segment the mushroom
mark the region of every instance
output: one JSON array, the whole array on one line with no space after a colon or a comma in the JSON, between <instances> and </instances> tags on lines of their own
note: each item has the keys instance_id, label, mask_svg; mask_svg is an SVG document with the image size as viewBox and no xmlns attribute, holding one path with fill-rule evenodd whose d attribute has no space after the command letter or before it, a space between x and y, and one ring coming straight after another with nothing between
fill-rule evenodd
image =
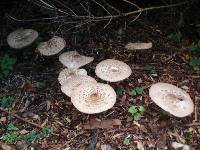
<instances>
[{"instance_id":1,"label":"mushroom","mask_svg":"<svg viewBox=\"0 0 200 150\"><path fill-rule=\"evenodd\" d=\"M102 60L99 64L97 64L95 71L96 75L100 78L106 81L113 82L115 82L123 80L126 78L128 78L131 74L132 72L130 67L125 63L121 61L112 59Z\"/></svg>"},{"instance_id":2,"label":"mushroom","mask_svg":"<svg viewBox=\"0 0 200 150\"><path fill-rule=\"evenodd\" d=\"M16 49L20 49L30 45L32 43L36 40L38 36L38 32L32 29L25 29L21 28L19 29L14 31L10 33L7 37L7 42L10 47Z\"/></svg>"},{"instance_id":3,"label":"mushroom","mask_svg":"<svg viewBox=\"0 0 200 150\"><path fill-rule=\"evenodd\" d=\"M156 83L151 86L149 90L149 94L152 100L160 107L166 111L177 117L184 117L189 115L193 112L194 108L194 106L193 102L190 97L190 95L183 90L171 84L165 83Z\"/></svg>"},{"instance_id":4,"label":"mushroom","mask_svg":"<svg viewBox=\"0 0 200 150\"><path fill-rule=\"evenodd\" d=\"M148 49L152 48L152 43L151 42L147 43L141 43L137 42L139 43L129 43L124 47L127 49L131 50L135 50Z\"/></svg>"},{"instance_id":5,"label":"mushroom","mask_svg":"<svg viewBox=\"0 0 200 150\"><path fill-rule=\"evenodd\" d=\"M63 50L66 45L66 43L64 39L60 37L56 36L53 37L49 40L45 42L41 42L38 46L37 49L42 55L49 56L54 55L58 53L62 50Z\"/></svg>"},{"instance_id":6,"label":"mushroom","mask_svg":"<svg viewBox=\"0 0 200 150\"><path fill-rule=\"evenodd\" d=\"M93 78L89 76L85 75L73 75L75 76L71 76L69 79L68 78L62 86L61 84L61 91L67 95L67 96L71 97L71 95L74 89L78 86L82 84L89 83L87 82L92 82L96 83L97 81Z\"/></svg>"},{"instance_id":7,"label":"mushroom","mask_svg":"<svg viewBox=\"0 0 200 150\"><path fill-rule=\"evenodd\" d=\"M80 111L84 113L91 114L99 113L107 110L113 107L116 101L116 94L114 90L111 86L107 84L90 82L88 83L82 84L76 88L74 90L71 97L71 101L76 108Z\"/></svg>"},{"instance_id":8,"label":"mushroom","mask_svg":"<svg viewBox=\"0 0 200 150\"><path fill-rule=\"evenodd\" d=\"M63 85L66 81L68 79L72 76L75 75L87 75L87 71L84 69L80 69L74 70L66 68L64 69L59 73L58 80L61 85Z\"/></svg>"},{"instance_id":9,"label":"mushroom","mask_svg":"<svg viewBox=\"0 0 200 150\"><path fill-rule=\"evenodd\" d=\"M67 51L69 52L62 53L59 57L59 61L65 66L70 69L77 69L93 61L94 59L93 57L89 57L81 55L76 51Z\"/></svg>"}]
</instances>

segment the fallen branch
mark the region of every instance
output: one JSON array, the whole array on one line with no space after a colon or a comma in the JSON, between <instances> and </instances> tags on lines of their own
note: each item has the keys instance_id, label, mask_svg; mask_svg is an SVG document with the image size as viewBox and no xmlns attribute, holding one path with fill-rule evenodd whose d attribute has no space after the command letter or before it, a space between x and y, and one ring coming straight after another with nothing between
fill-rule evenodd
<instances>
[{"instance_id":1,"label":"fallen branch","mask_svg":"<svg viewBox=\"0 0 200 150\"><path fill-rule=\"evenodd\" d=\"M64 15L53 17L44 18L32 19L18 19L12 16L8 15L6 16L13 20L15 21L22 22L33 22L45 20L54 20L63 19L71 17L80 21L82 18L82 20L86 19L90 19L91 23L93 21L99 22L97 21L102 21L114 19L124 16L125 17L131 16L137 14L139 14L146 11L161 9L175 7L187 4L189 2L187 1L183 2L169 5L159 6L152 7L146 8L139 8L138 10L130 12L118 14L119 15L115 15L99 16L100 17L96 16L78 16L77 14L75 15L69 15L71 16L67 15L68 16ZM62 21L63 23L63 20Z\"/></svg>"},{"instance_id":2,"label":"fallen branch","mask_svg":"<svg viewBox=\"0 0 200 150\"><path fill-rule=\"evenodd\" d=\"M0 111L7 113L7 114L16 118L31 125L40 129L44 128L43 127L35 123L31 122L28 120L24 118L23 118L16 114L8 111L6 109L0 108Z\"/></svg>"}]
</instances>

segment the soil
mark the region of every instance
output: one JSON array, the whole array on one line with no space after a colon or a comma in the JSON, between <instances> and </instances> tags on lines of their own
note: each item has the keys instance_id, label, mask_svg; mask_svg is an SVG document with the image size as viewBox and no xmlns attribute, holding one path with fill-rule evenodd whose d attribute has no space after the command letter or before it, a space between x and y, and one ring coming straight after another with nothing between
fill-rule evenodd
<instances>
[{"instance_id":1,"label":"soil","mask_svg":"<svg viewBox=\"0 0 200 150\"><path fill-rule=\"evenodd\" d=\"M15 100L11 108L6 110L24 118L21 119L0 110L0 119L6 116L6 123L0 129L0 138L4 135L7 130L3 130L10 121L21 130L33 131L39 131L39 129L33 125L22 120L26 119L34 124L52 127L53 133L31 143L26 143L21 141L11 145L15 149L29 149L33 147L38 150L96 150L101 150L102 145L107 145L107 148L126 150L137 149L141 145L146 149L173 149L171 145L174 142L183 143L200 150L200 126L199 121L200 113L200 78L188 64L188 60L191 56L186 46L190 41L186 37L181 44L177 45L167 37L171 31L171 27L164 23L162 24L163 18L159 17L159 22L143 22L142 18L138 20L133 24L125 27L121 25L117 27L113 23L105 29L98 29L101 25L93 27L90 34L77 34L74 38L63 35L68 44L63 51L76 50L81 54L94 57L94 61L83 67L87 70L89 75L95 78L98 82L102 82L110 84L115 90L120 87L126 90L123 94L117 96L117 101L113 108L99 114L89 115L79 112L72 104L69 97L65 96L61 91L57 78L59 73L64 67L58 60L59 55L48 57L42 56L36 52L34 46L19 50L10 49L6 44L2 47L1 55L8 54L17 58L17 62L12 73L6 78L1 81L0 90L0 98L7 96L13 96ZM150 86L157 82L164 82L173 84L187 89L195 105L195 111L189 116L182 118L177 118L164 111L155 104L150 98L148 92ZM133 72L129 78L120 82L114 83L110 83L101 80L95 76L95 67L100 61L108 58L112 58L123 61L129 65ZM83 124L86 124L92 118L97 118L101 120L119 119L123 125L115 126L108 128L84 129ZM129 42L152 42L154 46L150 49L144 50L126 50L125 45ZM143 106L146 110L138 122L134 122L131 118L128 109L131 105ZM140 86L144 87L144 91L142 95L132 97L128 93L132 88ZM38 25L34 28L37 28L43 33L40 35L47 39L52 34ZM156 71L157 76L152 75L144 66L148 64L154 66ZM129 139L130 144L127 145L123 143L125 138ZM30 112L35 115L31 116L23 115ZM36 115L40 118L31 118ZM164 21L170 21L166 17ZM95 34L95 30L100 31Z\"/></svg>"}]
</instances>

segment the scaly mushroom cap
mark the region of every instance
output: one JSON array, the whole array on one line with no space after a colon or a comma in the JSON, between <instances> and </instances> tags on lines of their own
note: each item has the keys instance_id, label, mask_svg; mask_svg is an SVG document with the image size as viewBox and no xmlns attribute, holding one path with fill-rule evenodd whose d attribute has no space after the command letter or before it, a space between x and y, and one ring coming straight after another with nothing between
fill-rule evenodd
<instances>
[{"instance_id":1,"label":"scaly mushroom cap","mask_svg":"<svg viewBox=\"0 0 200 150\"><path fill-rule=\"evenodd\" d=\"M59 73L58 80L61 85L63 85L66 81L68 79L75 75L87 75L87 71L84 69L71 70L71 69L66 68L64 69Z\"/></svg>"},{"instance_id":2,"label":"scaly mushroom cap","mask_svg":"<svg viewBox=\"0 0 200 150\"><path fill-rule=\"evenodd\" d=\"M71 95L74 89L80 85L83 84L90 82L92 82L96 83L97 81L93 78L89 76L85 75L76 75L72 76L68 79L66 81L61 87L61 91L67 95L67 96L71 97Z\"/></svg>"},{"instance_id":3,"label":"scaly mushroom cap","mask_svg":"<svg viewBox=\"0 0 200 150\"><path fill-rule=\"evenodd\" d=\"M11 48L20 49L30 45L32 43L36 40L38 36L38 32L32 29L20 29L16 30L10 33L7 37L7 42L8 44Z\"/></svg>"},{"instance_id":4,"label":"scaly mushroom cap","mask_svg":"<svg viewBox=\"0 0 200 150\"><path fill-rule=\"evenodd\" d=\"M74 90L71 97L71 101L76 108L80 111L87 114L93 114L102 112L107 110L113 107L116 101L116 94L114 90L110 85L101 83L91 83L92 82L88 83L82 84L81 85L74 89Z\"/></svg>"},{"instance_id":5,"label":"scaly mushroom cap","mask_svg":"<svg viewBox=\"0 0 200 150\"><path fill-rule=\"evenodd\" d=\"M93 57L89 57L81 55L76 51L71 51L63 53L59 56L59 61L65 66L68 68L73 69L77 69L93 61L94 59Z\"/></svg>"},{"instance_id":6,"label":"scaly mushroom cap","mask_svg":"<svg viewBox=\"0 0 200 150\"><path fill-rule=\"evenodd\" d=\"M149 94L152 100L160 107L166 111L177 117L184 117L189 115L193 112L194 108L194 106L193 102L190 97L188 93L187 93L183 90L171 84L165 83L155 83L157 84L153 84L149 90Z\"/></svg>"},{"instance_id":7,"label":"scaly mushroom cap","mask_svg":"<svg viewBox=\"0 0 200 150\"><path fill-rule=\"evenodd\" d=\"M121 61L112 59L106 59L108 60L104 60L99 63L96 67L96 68L95 72L98 77L106 81L113 82L115 82L123 80L126 78L128 78L131 74L132 72L130 67L125 63Z\"/></svg>"},{"instance_id":8,"label":"scaly mushroom cap","mask_svg":"<svg viewBox=\"0 0 200 150\"><path fill-rule=\"evenodd\" d=\"M56 36L54 36L54 37L50 39L51 40L45 42L41 42L38 46L37 49L42 55L49 56L54 55L58 53L62 50L63 50L66 45L66 43L64 39L60 37Z\"/></svg>"}]
</instances>

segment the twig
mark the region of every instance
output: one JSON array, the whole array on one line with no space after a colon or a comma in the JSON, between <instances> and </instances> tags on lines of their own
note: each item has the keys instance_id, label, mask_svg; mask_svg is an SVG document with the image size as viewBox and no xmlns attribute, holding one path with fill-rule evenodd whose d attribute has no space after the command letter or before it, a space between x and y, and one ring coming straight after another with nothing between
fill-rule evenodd
<instances>
[{"instance_id":1,"label":"twig","mask_svg":"<svg viewBox=\"0 0 200 150\"><path fill-rule=\"evenodd\" d=\"M169 5L159 6L152 7L140 9L138 10L126 13L122 13L121 15L117 15L111 16L113 15L101 16L93 16L95 17L91 16L79 16L75 14L76 15L71 15L76 19L92 19L89 21L93 22L98 21L102 21L106 20L115 19L120 17L123 16L127 17L133 15L146 11L154 10L158 9L162 9L167 8L180 6L188 3L188 1L186 1L184 2L178 3ZM70 16L61 16L45 18L33 19L28 20L22 19L17 19L13 17L8 15L8 17L9 17L14 20L16 21L25 22L31 22L36 21L49 20L65 18L70 17Z\"/></svg>"},{"instance_id":2,"label":"twig","mask_svg":"<svg viewBox=\"0 0 200 150\"><path fill-rule=\"evenodd\" d=\"M200 126L200 122L196 122L192 123L185 125L190 127L191 126Z\"/></svg>"},{"instance_id":3,"label":"twig","mask_svg":"<svg viewBox=\"0 0 200 150\"><path fill-rule=\"evenodd\" d=\"M108 3L107 4L106 0L103 0L104 3L109 7L115 11L119 14L121 14L121 11L116 8Z\"/></svg>"},{"instance_id":4,"label":"twig","mask_svg":"<svg viewBox=\"0 0 200 150\"><path fill-rule=\"evenodd\" d=\"M35 123L31 122L28 120L19 116L16 114L8 111L2 108L0 108L0 111L7 113L7 114L16 118L31 125L40 129L41 129L43 128L39 125Z\"/></svg>"},{"instance_id":5,"label":"twig","mask_svg":"<svg viewBox=\"0 0 200 150\"><path fill-rule=\"evenodd\" d=\"M134 3L131 2L127 0L122 0L125 2L134 6L139 10L141 9L139 6Z\"/></svg>"}]
</instances>

